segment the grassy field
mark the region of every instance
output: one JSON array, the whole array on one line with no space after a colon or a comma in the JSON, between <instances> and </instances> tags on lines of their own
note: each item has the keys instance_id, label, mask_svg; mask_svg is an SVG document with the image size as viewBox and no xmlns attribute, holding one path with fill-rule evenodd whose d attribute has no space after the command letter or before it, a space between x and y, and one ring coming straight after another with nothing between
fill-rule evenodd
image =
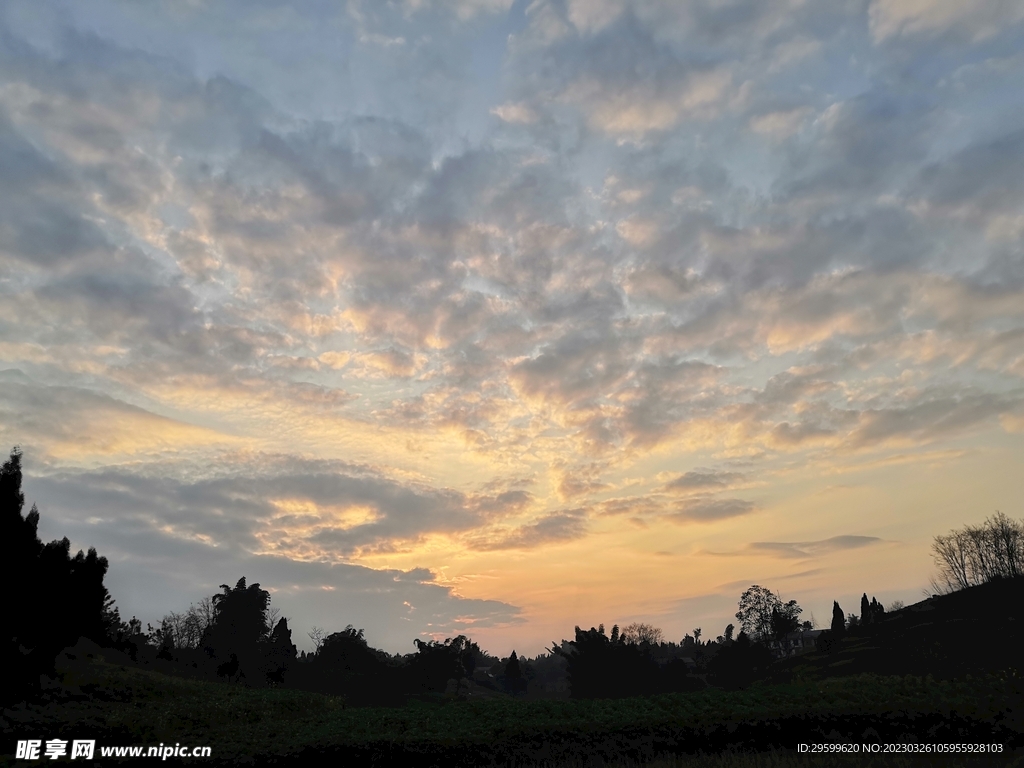
<instances>
[{"instance_id":1,"label":"grassy field","mask_svg":"<svg viewBox=\"0 0 1024 768\"><path fill-rule=\"evenodd\" d=\"M354 708L339 698L285 689L258 689L173 677L96 658L81 658L61 663L62 683L48 690L44 700L5 711L3 728L10 750L16 738L91 738L108 745L190 744L211 746L217 762L308 761L318 757L357 756L357 764L460 765L648 765L665 767L736 765L848 765L839 758L814 759L784 751L803 740L915 738L951 742L956 728L980 728L992 738L1019 745L1024 728L1024 681L1013 673L939 682L930 678L862 676L758 686L737 693L717 690L620 700L554 701L464 701L443 697L398 708ZM697 756L657 759L659 755L738 749L762 751L773 747L780 751L755 755Z\"/></svg>"}]
</instances>

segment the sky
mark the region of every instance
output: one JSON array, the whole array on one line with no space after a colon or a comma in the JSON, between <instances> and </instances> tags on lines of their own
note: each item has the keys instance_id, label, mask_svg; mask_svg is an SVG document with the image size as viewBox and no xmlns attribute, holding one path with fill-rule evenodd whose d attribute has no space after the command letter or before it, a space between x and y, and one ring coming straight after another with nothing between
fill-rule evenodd
<instances>
[{"instance_id":1,"label":"sky","mask_svg":"<svg viewBox=\"0 0 1024 768\"><path fill-rule=\"evenodd\" d=\"M154 623L243 577L268 589L305 649L309 628L363 627L372 646L407 654L414 640L467 634L492 653L534 655L582 627L647 621L676 641L700 626L706 639L723 633L746 586L765 585L827 626L833 600L856 612L861 594L913 603L929 591L932 537L995 513L1024 517L1024 5L1016 0L311 0L0 2L0 450L23 449L26 499L41 509L40 536L95 548L111 562L106 582L122 614Z\"/></svg>"}]
</instances>

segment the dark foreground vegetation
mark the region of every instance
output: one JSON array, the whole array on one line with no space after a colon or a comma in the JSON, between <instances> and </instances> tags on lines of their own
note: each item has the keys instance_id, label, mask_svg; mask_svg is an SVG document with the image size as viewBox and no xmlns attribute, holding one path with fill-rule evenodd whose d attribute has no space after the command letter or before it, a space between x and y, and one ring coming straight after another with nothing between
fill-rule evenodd
<instances>
[{"instance_id":1,"label":"dark foreground vegetation","mask_svg":"<svg viewBox=\"0 0 1024 768\"><path fill-rule=\"evenodd\" d=\"M736 621L714 640L703 640L699 627L675 644L646 624L580 629L535 659L494 658L463 635L440 642L415 640L415 653L394 656L376 649L351 625L338 632L310 631L314 653L298 653L287 621L271 608L269 592L243 579L144 630L136 619L123 621L103 585L108 562L93 550L72 556L67 539L45 545L37 538L38 510L24 514L19 453L13 453L0 472L0 554L7 583L25 584L4 629L3 753L10 756L18 738L89 739L108 745L192 744L212 746L214 764L314 764L329 759L359 765L463 766L494 765L716 765L714 754L734 765L843 765L841 756L810 757L792 752L799 743L948 743L1001 745L998 759L1024 759L1024 682L1020 673L1024 633L1024 526L997 514L983 525L936 538L937 594L915 605L884 607L864 594L858 616L835 604L831 625L823 632L800 620L801 607L756 584L741 595ZM876 764L906 765L907 756L875 756ZM927 760L965 766L972 758L961 755Z\"/></svg>"},{"instance_id":2,"label":"dark foreground vegetation","mask_svg":"<svg viewBox=\"0 0 1024 768\"><path fill-rule=\"evenodd\" d=\"M469 701L452 696L412 702L402 707L350 707L340 698L280 688L256 688L178 678L135 666L126 658L83 642L57 660L62 679L37 701L7 710L7 738L44 733L66 739L86 737L110 744L212 744L215 761L266 764L283 761L307 762L328 757L343 758L355 764L445 766L568 764L584 758L640 762L659 756L740 751L792 750L797 743L918 741L999 743L1009 753L1024 746L1024 680L1010 673L952 681L913 677L853 676L834 680L753 686L741 691L704 690L700 692L609 700L528 701L513 699Z\"/></svg>"}]
</instances>

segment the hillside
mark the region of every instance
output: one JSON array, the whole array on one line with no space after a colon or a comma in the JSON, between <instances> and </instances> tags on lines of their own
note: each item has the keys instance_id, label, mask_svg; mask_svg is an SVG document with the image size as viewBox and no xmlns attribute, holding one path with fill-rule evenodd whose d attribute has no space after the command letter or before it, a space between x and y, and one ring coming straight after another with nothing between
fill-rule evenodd
<instances>
[{"instance_id":1,"label":"hillside","mask_svg":"<svg viewBox=\"0 0 1024 768\"><path fill-rule=\"evenodd\" d=\"M851 629L832 654L813 652L781 663L770 677L773 682L864 674L932 676L940 680L1012 669L1021 670L1024 666L1024 578L996 581L950 594L933 597L885 616L876 623Z\"/></svg>"}]
</instances>

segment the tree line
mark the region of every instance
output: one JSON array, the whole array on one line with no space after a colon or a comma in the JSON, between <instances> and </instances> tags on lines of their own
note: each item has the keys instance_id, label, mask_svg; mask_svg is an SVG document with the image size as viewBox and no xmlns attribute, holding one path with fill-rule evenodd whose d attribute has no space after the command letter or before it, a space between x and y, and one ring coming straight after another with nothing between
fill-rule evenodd
<instances>
[{"instance_id":1,"label":"tree line","mask_svg":"<svg viewBox=\"0 0 1024 768\"><path fill-rule=\"evenodd\" d=\"M39 513L34 504L25 516L20 453L16 448L0 469L0 565L7 584L17 584L3 647L11 697L23 698L43 675L53 675L55 655L82 637L123 652L139 663L149 663L174 673L253 686L285 686L346 696L351 703L399 703L413 697L460 691L471 685L517 696L529 690L569 693L573 698L618 697L696 690L712 685L729 689L749 686L814 629L795 600L784 601L780 594L755 584L741 594L735 618L715 639L703 639L700 627L678 642L666 641L661 630L646 623L584 629L576 626L573 639L553 642L547 652L532 659L492 657L464 634L443 640L415 640L412 654L390 654L369 645L362 630L350 625L332 634L315 627L308 633L315 649L310 653L297 651L287 619L272 605L269 591L243 578L179 612L168 612L157 627L144 628L138 619L123 620L103 582L109 563L93 549L71 556L68 538L43 544L38 536ZM940 572L936 582L948 591L1021 575L1024 526L998 513L983 524L935 537L933 553ZM887 610L875 599L862 595L859 614L846 614L836 601L829 629L813 632L816 650L833 653L849 630L884 620Z\"/></svg>"}]
</instances>

